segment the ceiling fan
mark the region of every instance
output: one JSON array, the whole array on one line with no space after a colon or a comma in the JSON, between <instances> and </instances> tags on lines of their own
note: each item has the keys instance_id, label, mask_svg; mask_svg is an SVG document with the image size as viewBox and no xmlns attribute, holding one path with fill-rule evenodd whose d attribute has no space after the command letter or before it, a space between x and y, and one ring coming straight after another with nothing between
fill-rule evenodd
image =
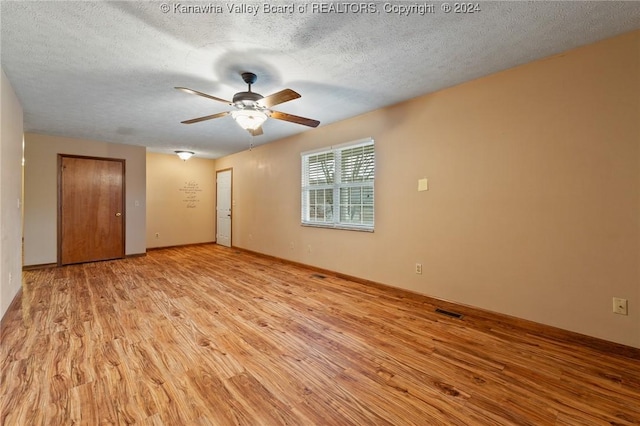
<instances>
[{"instance_id":1,"label":"ceiling fan","mask_svg":"<svg viewBox=\"0 0 640 426\"><path fill-rule=\"evenodd\" d=\"M316 128L320 123L319 121L273 110L269 109L273 106L301 97L301 95L290 89L285 89L266 97L251 91L251 86L256 82L257 76L253 73L245 72L240 75L248 86L248 90L243 92L239 92L234 95L232 102L209 95L195 90L183 87L174 87L177 89L185 92L228 104L235 107L235 110L223 112L183 121L180 123L187 124L191 124L199 122L222 117L230 114L242 128L248 131L251 135L256 136L263 134L262 125L269 117L276 119L295 123Z\"/></svg>"}]
</instances>

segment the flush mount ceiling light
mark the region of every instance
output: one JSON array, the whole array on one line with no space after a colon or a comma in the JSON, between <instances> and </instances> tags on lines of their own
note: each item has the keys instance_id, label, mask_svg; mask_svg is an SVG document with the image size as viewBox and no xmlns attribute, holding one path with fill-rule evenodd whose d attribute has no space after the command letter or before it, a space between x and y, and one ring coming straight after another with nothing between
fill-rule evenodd
<instances>
[{"instance_id":1,"label":"flush mount ceiling light","mask_svg":"<svg viewBox=\"0 0 640 426\"><path fill-rule=\"evenodd\" d=\"M180 160L181 159L184 161L188 160L190 158L194 155L194 152L188 151L179 150L174 152L179 156Z\"/></svg>"},{"instance_id":2,"label":"flush mount ceiling light","mask_svg":"<svg viewBox=\"0 0 640 426\"><path fill-rule=\"evenodd\" d=\"M239 125L242 128L246 130L255 130L259 128L265 122L268 117L265 113L259 110L248 108L234 111L232 111L231 114L234 119Z\"/></svg>"}]
</instances>

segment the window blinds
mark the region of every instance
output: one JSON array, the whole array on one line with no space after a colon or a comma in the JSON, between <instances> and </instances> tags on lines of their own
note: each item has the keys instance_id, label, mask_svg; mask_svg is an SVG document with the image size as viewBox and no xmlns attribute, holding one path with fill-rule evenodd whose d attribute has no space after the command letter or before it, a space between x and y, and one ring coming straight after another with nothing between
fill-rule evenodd
<instances>
[{"instance_id":1,"label":"window blinds","mask_svg":"<svg viewBox=\"0 0 640 426\"><path fill-rule=\"evenodd\" d=\"M373 139L369 138L364 140L322 150L302 154L302 196L301 217L303 225L320 226L373 231L374 225L375 148Z\"/></svg>"}]
</instances>

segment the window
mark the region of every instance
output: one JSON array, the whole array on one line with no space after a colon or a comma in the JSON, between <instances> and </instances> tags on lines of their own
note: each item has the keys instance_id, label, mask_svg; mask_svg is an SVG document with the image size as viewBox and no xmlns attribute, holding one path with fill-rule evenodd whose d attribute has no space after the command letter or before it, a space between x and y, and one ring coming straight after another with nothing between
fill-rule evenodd
<instances>
[{"instance_id":1,"label":"window","mask_svg":"<svg viewBox=\"0 0 640 426\"><path fill-rule=\"evenodd\" d=\"M326 149L302 153L302 195L301 218L303 225L370 231L374 231L374 196L375 154L373 138L361 140Z\"/></svg>"}]
</instances>

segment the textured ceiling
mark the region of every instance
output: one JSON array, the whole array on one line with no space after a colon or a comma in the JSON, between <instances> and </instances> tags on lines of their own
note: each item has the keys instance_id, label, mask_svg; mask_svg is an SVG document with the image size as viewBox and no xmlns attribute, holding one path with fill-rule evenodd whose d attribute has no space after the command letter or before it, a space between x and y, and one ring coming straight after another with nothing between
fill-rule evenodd
<instances>
[{"instance_id":1,"label":"textured ceiling","mask_svg":"<svg viewBox=\"0 0 640 426\"><path fill-rule=\"evenodd\" d=\"M184 86L226 99L246 89L239 72L251 71L259 75L253 90L265 96L289 87L303 96L272 109L320 120L321 126L589 43L640 28L640 2L541 2L480 2L476 13L443 13L443 2L334 3L270 2L274 5L293 5L294 11L266 13L262 2L201 2L1 1L1 64L21 102L25 113L25 131L145 146L157 153L189 148L202 157L215 158L303 131L315 131L301 125L270 119L263 127L264 135L253 137L239 128L230 116L189 125L179 123L184 120L229 110L225 104L177 91L174 86ZM433 13L398 13L400 6L411 7L430 3ZM203 6L199 14L194 5Z\"/></svg>"}]
</instances>

